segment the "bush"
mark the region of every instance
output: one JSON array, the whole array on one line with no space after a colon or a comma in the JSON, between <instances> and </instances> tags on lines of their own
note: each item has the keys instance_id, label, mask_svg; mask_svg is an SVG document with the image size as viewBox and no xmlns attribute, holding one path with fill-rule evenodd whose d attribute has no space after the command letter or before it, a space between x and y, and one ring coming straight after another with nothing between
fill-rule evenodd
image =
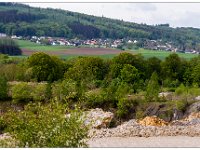
<instances>
[{"instance_id":1,"label":"bush","mask_svg":"<svg viewBox=\"0 0 200 150\"><path fill-rule=\"evenodd\" d=\"M8 86L7 81L4 76L0 76L0 100L3 100L7 98L8 96Z\"/></svg>"},{"instance_id":2,"label":"bush","mask_svg":"<svg viewBox=\"0 0 200 150\"><path fill-rule=\"evenodd\" d=\"M121 118L122 118L128 115L128 114L130 110L134 105L133 101L134 103L134 101L129 100L131 99L126 98L123 98L119 99L117 106L117 116Z\"/></svg>"},{"instance_id":3,"label":"bush","mask_svg":"<svg viewBox=\"0 0 200 150\"><path fill-rule=\"evenodd\" d=\"M76 83L75 81L66 79L67 80L64 80L61 82L54 83L52 87L52 95L53 97L58 99L61 100L75 99L77 94Z\"/></svg>"},{"instance_id":4,"label":"bush","mask_svg":"<svg viewBox=\"0 0 200 150\"><path fill-rule=\"evenodd\" d=\"M200 88L196 87L191 87L190 89L189 87L188 93L193 96L199 96L200 94Z\"/></svg>"},{"instance_id":5,"label":"bush","mask_svg":"<svg viewBox=\"0 0 200 150\"><path fill-rule=\"evenodd\" d=\"M138 110L137 109L135 118L138 119L144 118L145 114L143 110Z\"/></svg>"},{"instance_id":6,"label":"bush","mask_svg":"<svg viewBox=\"0 0 200 150\"><path fill-rule=\"evenodd\" d=\"M185 84L181 84L175 91L175 94L181 96L179 95L184 95L182 94L186 95L187 93L187 88L183 85Z\"/></svg>"},{"instance_id":7,"label":"bush","mask_svg":"<svg viewBox=\"0 0 200 150\"><path fill-rule=\"evenodd\" d=\"M6 124L5 121L4 121L2 116L0 116L0 134L2 134L2 131L6 128Z\"/></svg>"},{"instance_id":8,"label":"bush","mask_svg":"<svg viewBox=\"0 0 200 150\"><path fill-rule=\"evenodd\" d=\"M42 52L37 52L30 56L27 61L29 69L30 67L33 77L37 79L37 81L47 81L52 82L62 78L64 73L63 72L64 63L59 59L55 57L49 55Z\"/></svg>"},{"instance_id":9,"label":"bush","mask_svg":"<svg viewBox=\"0 0 200 150\"><path fill-rule=\"evenodd\" d=\"M98 94L96 93L86 93L86 106L89 108L93 108L100 107L101 108L105 106L106 105L108 105L108 103L106 99L104 99L102 93L99 92Z\"/></svg>"},{"instance_id":10,"label":"bush","mask_svg":"<svg viewBox=\"0 0 200 150\"><path fill-rule=\"evenodd\" d=\"M81 81L86 80L87 82L91 82L93 80L103 80L107 72L107 68L106 64L103 59L96 57L81 57L77 59L74 64L73 67L69 68L69 69L65 74L66 78L68 78L72 79L76 81Z\"/></svg>"},{"instance_id":11,"label":"bush","mask_svg":"<svg viewBox=\"0 0 200 150\"><path fill-rule=\"evenodd\" d=\"M33 99L32 95L33 89L34 88L29 85L27 84L29 83L21 82L21 83L14 85L13 86L11 89L13 101L15 103L24 102L28 102Z\"/></svg>"},{"instance_id":12,"label":"bush","mask_svg":"<svg viewBox=\"0 0 200 150\"><path fill-rule=\"evenodd\" d=\"M42 101L47 100L51 98L51 85L47 84L48 83L44 83L26 82L23 82L16 84L11 87L11 93L13 100L14 103L24 102L35 101Z\"/></svg>"},{"instance_id":13,"label":"bush","mask_svg":"<svg viewBox=\"0 0 200 150\"><path fill-rule=\"evenodd\" d=\"M60 147L86 147L85 138L87 138L87 134L88 128L83 125L83 119L81 119L82 113L79 109L72 110L68 110L66 106L56 101L51 101L48 105L43 105L40 103L34 103L36 104L31 103L25 106L25 110L18 112L10 112L5 115L5 120L8 126L5 130L10 133L13 139L18 140L18 147L37 147L41 148L46 147L50 148L53 147L55 148ZM66 109L70 113L70 117L66 117Z\"/></svg>"},{"instance_id":14,"label":"bush","mask_svg":"<svg viewBox=\"0 0 200 150\"><path fill-rule=\"evenodd\" d=\"M158 101L159 99L158 95L159 93L160 87L158 81L158 77L156 72L154 72L151 77L147 86L146 95L146 99L148 102L153 101Z\"/></svg>"},{"instance_id":15,"label":"bush","mask_svg":"<svg viewBox=\"0 0 200 150\"><path fill-rule=\"evenodd\" d=\"M188 105L188 102L185 100L177 100L176 103L176 108L181 111L184 112L186 109Z\"/></svg>"},{"instance_id":16,"label":"bush","mask_svg":"<svg viewBox=\"0 0 200 150\"><path fill-rule=\"evenodd\" d=\"M25 68L22 66L21 66L14 64L5 64L0 67L1 72L0 70L0 76L5 76L5 78L9 81L23 80L24 82L25 78L25 74L24 76L25 72Z\"/></svg>"},{"instance_id":17,"label":"bush","mask_svg":"<svg viewBox=\"0 0 200 150\"><path fill-rule=\"evenodd\" d=\"M45 84L37 84L36 86L32 86L34 87L32 93L31 92L31 96L35 102L36 101L48 100L49 97L47 95L47 85Z\"/></svg>"}]
</instances>

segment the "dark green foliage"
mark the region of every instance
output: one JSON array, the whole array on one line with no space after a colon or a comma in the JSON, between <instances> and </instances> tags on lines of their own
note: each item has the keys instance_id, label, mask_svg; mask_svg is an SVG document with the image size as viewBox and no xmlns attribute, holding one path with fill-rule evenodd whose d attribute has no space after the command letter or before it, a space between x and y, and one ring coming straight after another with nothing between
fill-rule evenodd
<instances>
[{"instance_id":1,"label":"dark green foliage","mask_svg":"<svg viewBox=\"0 0 200 150\"><path fill-rule=\"evenodd\" d=\"M155 72L159 75L161 71L161 60L156 57L152 57L152 58L147 59L146 65L147 63L147 69L146 74L147 72L147 77L150 78L153 72Z\"/></svg>"},{"instance_id":2,"label":"dark green foliage","mask_svg":"<svg viewBox=\"0 0 200 150\"><path fill-rule=\"evenodd\" d=\"M104 63L103 59L96 57L83 57L76 60L74 66L70 68L69 69L65 74L67 78L70 78L76 81L84 80L88 81L97 80L103 80L107 72L107 68L105 63Z\"/></svg>"},{"instance_id":3,"label":"dark green foliage","mask_svg":"<svg viewBox=\"0 0 200 150\"><path fill-rule=\"evenodd\" d=\"M193 80L193 83L198 85L199 87L200 85L200 64L197 65L193 68L191 76Z\"/></svg>"},{"instance_id":4,"label":"dark green foliage","mask_svg":"<svg viewBox=\"0 0 200 150\"><path fill-rule=\"evenodd\" d=\"M33 77L37 79L37 81L49 81L51 82L59 79L62 78L63 74L64 74L63 69L63 64L61 60L53 56L53 57L50 56L42 52L37 52L28 58L28 67L32 69L32 71Z\"/></svg>"},{"instance_id":5,"label":"dark green foliage","mask_svg":"<svg viewBox=\"0 0 200 150\"><path fill-rule=\"evenodd\" d=\"M125 53L121 53L117 56L113 58L113 62L117 64L121 64L122 65L127 64L134 65L135 60L135 56L134 55L130 53L124 52Z\"/></svg>"},{"instance_id":6,"label":"dark green foliage","mask_svg":"<svg viewBox=\"0 0 200 150\"><path fill-rule=\"evenodd\" d=\"M154 72L151 77L147 86L146 93L146 100L149 102L154 101L158 101L158 96L160 88L158 81L158 77L156 72Z\"/></svg>"},{"instance_id":7,"label":"dark green foliage","mask_svg":"<svg viewBox=\"0 0 200 150\"><path fill-rule=\"evenodd\" d=\"M179 79L181 76L181 72L182 62L180 58L177 54L173 53L175 54L170 54L168 57L167 56L165 60L162 64L162 74L166 79L166 77L173 81L174 80Z\"/></svg>"},{"instance_id":8,"label":"dark green foliage","mask_svg":"<svg viewBox=\"0 0 200 150\"><path fill-rule=\"evenodd\" d=\"M117 116L120 118L127 118L127 117L129 114L132 108L137 106L137 101L133 100L129 98L120 98L117 104L117 109L118 107L117 112Z\"/></svg>"},{"instance_id":9,"label":"dark green foliage","mask_svg":"<svg viewBox=\"0 0 200 150\"><path fill-rule=\"evenodd\" d=\"M11 40L13 39L5 38L0 38L0 53L4 54L13 55L21 55L22 52L21 51L19 47L15 42L16 41Z\"/></svg>"},{"instance_id":10,"label":"dark green foliage","mask_svg":"<svg viewBox=\"0 0 200 150\"><path fill-rule=\"evenodd\" d=\"M0 100L4 100L8 98L8 86L6 78L4 76L0 76Z\"/></svg>"},{"instance_id":11,"label":"dark green foliage","mask_svg":"<svg viewBox=\"0 0 200 150\"><path fill-rule=\"evenodd\" d=\"M181 111L184 112L187 108L188 104L187 100L177 100L176 103L176 108Z\"/></svg>"},{"instance_id":12,"label":"dark green foliage","mask_svg":"<svg viewBox=\"0 0 200 150\"><path fill-rule=\"evenodd\" d=\"M123 83L124 82L129 84L133 84L138 82L139 78L139 74L137 69L133 66L129 64L127 64L125 65L124 66L122 70L121 68L121 72L120 77Z\"/></svg>"}]
</instances>

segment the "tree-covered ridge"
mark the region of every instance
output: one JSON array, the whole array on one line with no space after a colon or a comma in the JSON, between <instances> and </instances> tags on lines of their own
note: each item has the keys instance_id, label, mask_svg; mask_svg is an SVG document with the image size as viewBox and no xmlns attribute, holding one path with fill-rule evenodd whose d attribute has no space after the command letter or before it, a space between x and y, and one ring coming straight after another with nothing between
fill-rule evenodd
<instances>
[{"instance_id":1,"label":"tree-covered ridge","mask_svg":"<svg viewBox=\"0 0 200 150\"><path fill-rule=\"evenodd\" d=\"M65 10L46 8L48 9L30 7L30 6L17 3L0 3L0 16L4 16L0 18L0 32L5 33L9 35L28 36L50 36L55 37L78 38L84 39L91 38L112 38L110 39L125 38L136 39L139 41L139 45L143 47L143 43L147 40L157 40L162 39L162 41L171 43L179 49L183 50L192 49L199 50L200 46L200 30L195 28L171 28L168 24L164 24L153 26L128 22L122 21L124 20L111 19L104 17L100 17L67 11ZM11 17L5 17L7 16L13 16Z\"/></svg>"}]
</instances>

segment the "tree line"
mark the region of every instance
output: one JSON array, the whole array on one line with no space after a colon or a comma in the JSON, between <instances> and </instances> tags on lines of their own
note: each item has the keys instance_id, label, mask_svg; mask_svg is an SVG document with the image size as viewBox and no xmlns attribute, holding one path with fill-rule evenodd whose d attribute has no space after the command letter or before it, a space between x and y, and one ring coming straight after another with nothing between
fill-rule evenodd
<instances>
[{"instance_id":1,"label":"tree line","mask_svg":"<svg viewBox=\"0 0 200 150\"><path fill-rule=\"evenodd\" d=\"M21 55L22 51L21 53L21 50L15 41L9 38L0 38L0 53L4 54L13 55Z\"/></svg>"}]
</instances>

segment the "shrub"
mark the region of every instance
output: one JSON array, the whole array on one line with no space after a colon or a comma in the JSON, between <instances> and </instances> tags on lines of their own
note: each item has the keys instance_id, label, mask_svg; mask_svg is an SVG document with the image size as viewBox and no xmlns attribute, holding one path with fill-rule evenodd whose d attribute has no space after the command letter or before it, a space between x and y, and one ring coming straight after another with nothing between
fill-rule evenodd
<instances>
[{"instance_id":1,"label":"shrub","mask_svg":"<svg viewBox=\"0 0 200 150\"><path fill-rule=\"evenodd\" d=\"M85 80L89 82L93 80L103 80L107 71L106 63L103 60L103 59L96 57L81 57L77 59L74 64L73 67L69 68L69 69L65 74L66 78L68 78L72 79L76 81L81 81Z\"/></svg>"},{"instance_id":2,"label":"shrub","mask_svg":"<svg viewBox=\"0 0 200 150\"><path fill-rule=\"evenodd\" d=\"M7 81L4 76L0 76L0 100L6 99L8 96L8 86Z\"/></svg>"},{"instance_id":3,"label":"shrub","mask_svg":"<svg viewBox=\"0 0 200 150\"><path fill-rule=\"evenodd\" d=\"M133 107L133 103L130 99L124 98L120 98L122 99L119 99L117 106L117 116L121 118L126 117L124 116L128 116L127 115L132 107Z\"/></svg>"},{"instance_id":4,"label":"shrub","mask_svg":"<svg viewBox=\"0 0 200 150\"><path fill-rule=\"evenodd\" d=\"M13 63L9 64L4 64L0 66L0 76L5 76L5 78L9 81L17 81L22 80L20 81L25 81L27 80L25 74L26 69L25 66L24 66L20 64L16 64Z\"/></svg>"},{"instance_id":5,"label":"shrub","mask_svg":"<svg viewBox=\"0 0 200 150\"><path fill-rule=\"evenodd\" d=\"M0 135L5 128L6 128L6 124L5 121L4 121L2 116L0 116Z\"/></svg>"},{"instance_id":6,"label":"shrub","mask_svg":"<svg viewBox=\"0 0 200 150\"><path fill-rule=\"evenodd\" d=\"M159 100L158 96L160 88L159 86L157 73L155 72L154 72L151 77L147 86L146 95L146 100L150 102L151 101L157 101Z\"/></svg>"},{"instance_id":7,"label":"shrub","mask_svg":"<svg viewBox=\"0 0 200 150\"><path fill-rule=\"evenodd\" d=\"M11 134L12 138L19 142L17 146L22 147L50 147L48 148L55 147L83 147L87 146L85 142L85 138L87 138L87 131L88 131L87 127L83 125L83 119L81 119L82 113L79 109L72 110L68 110L66 106L56 101L51 101L48 105L43 105L40 103L31 103L25 106L25 110L18 112L10 112L5 115L5 119L8 126L6 130L8 132ZM66 109L70 113L70 117L66 117Z\"/></svg>"},{"instance_id":8,"label":"shrub","mask_svg":"<svg viewBox=\"0 0 200 150\"><path fill-rule=\"evenodd\" d=\"M188 93L193 96L199 96L200 94L200 88L196 87L191 87L190 89L189 87Z\"/></svg>"},{"instance_id":9,"label":"shrub","mask_svg":"<svg viewBox=\"0 0 200 150\"><path fill-rule=\"evenodd\" d=\"M86 96L86 106L89 108L93 108L100 107L101 108L105 106L105 105L109 105L108 104L107 100L103 98L102 93L97 93L99 94L95 93L87 93Z\"/></svg>"},{"instance_id":10,"label":"shrub","mask_svg":"<svg viewBox=\"0 0 200 150\"><path fill-rule=\"evenodd\" d=\"M76 82L70 79L65 79L67 80L64 80L61 82L54 83L52 87L52 95L53 97L58 99L61 100L74 99L76 96L77 95Z\"/></svg>"},{"instance_id":11,"label":"shrub","mask_svg":"<svg viewBox=\"0 0 200 150\"><path fill-rule=\"evenodd\" d=\"M175 91L175 94L178 95L184 95L182 94L186 95L187 93L187 88L183 85L185 84L181 84Z\"/></svg>"},{"instance_id":12,"label":"shrub","mask_svg":"<svg viewBox=\"0 0 200 150\"><path fill-rule=\"evenodd\" d=\"M33 99L32 95L33 87L32 88L29 84L28 86L28 83L22 82L21 83L14 85L13 86L11 89L12 94L13 102L17 103L20 102L28 102Z\"/></svg>"},{"instance_id":13,"label":"shrub","mask_svg":"<svg viewBox=\"0 0 200 150\"><path fill-rule=\"evenodd\" d=\"M138 82L139 78L139 74L137 69L133 66L129 64L125 64L123 68L121 70L121 74L120 76L121 80L127 83L129 83L133 84L137 82Z\"/></svg>"},{"instance_id":14,"label":"shrub","mask_svg":"<svg viewBox=\"0 0 200 150\"><path fill-rule=\"evenodd\" d=\"M38 84L36 85L35 85L32 92L31 91L31 96L35 102L36 101L48 100L49 96L48 98L46 91L47 91L47 85L45 84Z\"/></svg>"},{"instance_id":15,"label":"shrub","mask_svg":"<svg viewBox=\"0 0 200 150\"><path fill-rule=\"evenodd\" d=\"M176 103L176 108L179 110L184 112L186 109L188 105L188 102L185 100L177 100Z\"/></svg>"},{"instance_id":16,"label":"shrub","mask_svg":"<svg viewBox=\"0 0 200 150\"><path fill-rule=\"evenodd\" d=\"M138 110L137 109L135 118L138 119L144 118L145 114L143 110Z\"/></svg>"},{"instance_id":17,"label":"shrub","mask_svg":"<svg viewBox=\"0 0 200 150\"><path fill-rule=\"evenodd\" d=\"M62 78L63 74L63 68L64 64L61 60L57 58L52 56L52 57L47 54L46 54L42 52L38 52L36 53L35 53L29 57L27 63L28 61L28 67L31 68L32 74L39 82L42 81L48 81L52 82Z\"/></svg>"}]
</instances>

